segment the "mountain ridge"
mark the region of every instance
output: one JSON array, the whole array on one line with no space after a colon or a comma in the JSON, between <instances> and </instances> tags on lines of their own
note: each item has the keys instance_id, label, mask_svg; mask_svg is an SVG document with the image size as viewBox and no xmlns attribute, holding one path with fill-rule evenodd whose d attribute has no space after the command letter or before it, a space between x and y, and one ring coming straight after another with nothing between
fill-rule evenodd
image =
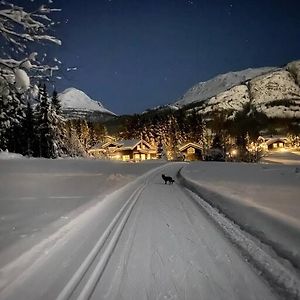
<instances>
[{"instance_id":1,"label":"mountain ridge","mask_svg":"<svg viewBox=\"0 0 300 300\"><path fill-rule=\"evenodd\" d=\"M280 68L278 67L264 67L254 69L250 68L240 71L227 73L218 75L207 81L198 83L190 88L180 99L173 103L160 108L163 109L174 109L174 105L178 109L184 108L188 110L194 109L203 116L210 115L216 112L225 112L228 118L234 118L237 111L241 111L248 102L259 111L264 113L270 118L279 118L300 119L300 60L295 60Z\"/></svg>"},{"instance_id":2,"label":"mountain ridge","mask_svg":"<svg viewBox=\"0 0 300 300\"><path fill-rule=\"evenodd\" d=\"M266 74L279 68L276 67L262 67L260 68L248 68L244 70L238 71L233 71L221 74L218 75L206 81L199 82L188 89L184 95L178 100L172 104L180 107L196 102L204 101L216 95L244 82L261 75Z\"/></svg>"}]
</instances>

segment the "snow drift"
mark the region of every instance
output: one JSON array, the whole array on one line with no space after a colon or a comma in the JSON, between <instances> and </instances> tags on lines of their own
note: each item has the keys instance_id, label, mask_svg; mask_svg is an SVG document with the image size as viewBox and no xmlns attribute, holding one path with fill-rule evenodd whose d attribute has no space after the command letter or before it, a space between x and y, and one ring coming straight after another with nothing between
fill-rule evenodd
<instances>
[{"instance_id":1,"label":"snow drift","mask_svg":"<svg viewBox=\"0 0 300 300\"><path fill-rule=\"evenodd\" d=\"M245 230L257 237L262 241L270 246L281 256L287 259L299 268L300 266L300 242L299 201L299 175L298 168L294 166L249 164L231 163L193 163L182 169L180 173L180 177L183 184L196 193L239 225Z\"/></svg>"}]
</instances>

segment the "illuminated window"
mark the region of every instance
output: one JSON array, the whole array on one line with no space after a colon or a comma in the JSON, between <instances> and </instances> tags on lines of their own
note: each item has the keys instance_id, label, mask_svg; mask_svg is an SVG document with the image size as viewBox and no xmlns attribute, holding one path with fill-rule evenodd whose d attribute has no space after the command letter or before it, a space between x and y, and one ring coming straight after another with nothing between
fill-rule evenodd
<instances>
[{"instance_id":1,"label":"illuminated window","mask_svg":"<svg viewBox=\"0 0 300 300\"><path fill-rule=\"evenodd\" d=\"M140 155L139 154L135 154L135 160L140 160Z\"/></svg>"},{"instance_id":2,"label":"illuminated window","mask_svg":"<svg viewBox=\"0 0 300 300\"><path fill-rule=\"evenodd\" d=\"M195 149L191 147L187 149L187 153L190 154L195 154Z\"/></svg>"},{"instance_id":3,"label":"illuminated window","mask_svg":"<svg viewBox=\"0 0 300 300\"><path fill-rule=\"evenodd\" d=\"M279 143L279 147L281 148L285 146L284 145L281 141L281 143Z\"/></svg>"},{"instance_id":4,"label":"illuminated window","mask_svg":"<svg viewBox=\"0 0 300 300\"><path fill-rule=\"evenodd\" d=\"M141 160L145 160L146 159L146 155L145 154L141 154Z\"/></svg>"},{"instance_id":5,"label":"illuminated window","mask_svg":"<svg viewBox=\"0 0 300 300\"><path fill-rule=\"evenodd\" d=\"M273 148L277 148L278 146L275 142L273 145Z\"/></svg>"},{"instance_id":6,"label":"illuminated window","mask_svg":"<svg viewBox=\"0 0 300 300\"><path fill-rule=\"evenodd\" d=\"M123 155L122 159L124 160L122 161L129 161L130 160L130 156L128 155Z\"/></svg>"}]
</instances>

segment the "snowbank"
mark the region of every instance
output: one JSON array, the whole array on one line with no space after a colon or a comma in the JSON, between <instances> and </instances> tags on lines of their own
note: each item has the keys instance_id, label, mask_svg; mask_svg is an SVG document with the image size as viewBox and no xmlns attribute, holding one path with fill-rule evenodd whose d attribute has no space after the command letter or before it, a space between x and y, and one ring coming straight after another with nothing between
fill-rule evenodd
<instances>
[{"instance_id":1,"label":"snowbank","mask_svg":"<svg viewBox=\"0 0 300 300\"><path fill-rule=\"evenodd\" d=\"M0 151L0 160L16 159L21 159L25 157L20 154L7 152L8 151Z\"/></svg>"},{"instance_id":2,"label":"snowbank","mask_svg":"<svg viewBox=\"0 0 300 300\"><path fill-rule=\"evenodd\" d=\"M292 262L296 267L300 268L300 219L299 221L300 209L299 188L300 175L296 166L247 164L237 163L202 163L192 163L182 169L179 175L182 181L185 185L223 213L232 220L265 243L271 246L278 254Z\"/></svg>"}]
</instances>

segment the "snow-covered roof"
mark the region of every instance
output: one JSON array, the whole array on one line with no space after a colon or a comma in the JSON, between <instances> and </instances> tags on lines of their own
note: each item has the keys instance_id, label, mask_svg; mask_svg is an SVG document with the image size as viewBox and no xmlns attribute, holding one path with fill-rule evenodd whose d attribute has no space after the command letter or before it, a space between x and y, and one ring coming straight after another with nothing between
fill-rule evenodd
<instances>
[{"instance_id":1,"label":"snow-covered roof","mask_svg":"<svg viewBox=\"0 0 300 300\"><path fill-rule=\"evenodd\" d=\"M197 149L202 150L202 149L201 145L197 143L190 142L186 144L181 146L179 149L179 151L183 151L190 147L196 148Z\"/></svg>"},{"instance_id":2,"label":"snow-covered roof","mask_svg":"<svg viewBox=\"0 0 300 300\"><path fill-rule=\"evenodd\" d=\"M122 148L129 148L131 149L135 147L141 140L139 139L134 139L130 140L122 140L118 142L122 145Z\"/></svg>"},{"instance_id":3,"label":"snow-covered roof","mask_svg":"<svg viewBox=\"0 0 300 300\"><path fill-rule=\"evenodd\" d=\"M91 148L92 149L101 149L109 147L111 145L113 145L117 147L119 146L120 147L123 145L119 143L114 141L110 141L108 142L102 142L98 143Z\"/></svg>"},{"instance_id":4,"label":"snow-covered roof","mask_svg":"<svg viewBox=\"0 0 300 300\"><path fill-rule=\"evenodd\" d=\"M266 141L266 145L268 145L268 146L276 142L280 142L285 143L287 142L287 139L286 138L282 138L276 137L278 138L271 138Z\"/></svg>"}]
</instances>

